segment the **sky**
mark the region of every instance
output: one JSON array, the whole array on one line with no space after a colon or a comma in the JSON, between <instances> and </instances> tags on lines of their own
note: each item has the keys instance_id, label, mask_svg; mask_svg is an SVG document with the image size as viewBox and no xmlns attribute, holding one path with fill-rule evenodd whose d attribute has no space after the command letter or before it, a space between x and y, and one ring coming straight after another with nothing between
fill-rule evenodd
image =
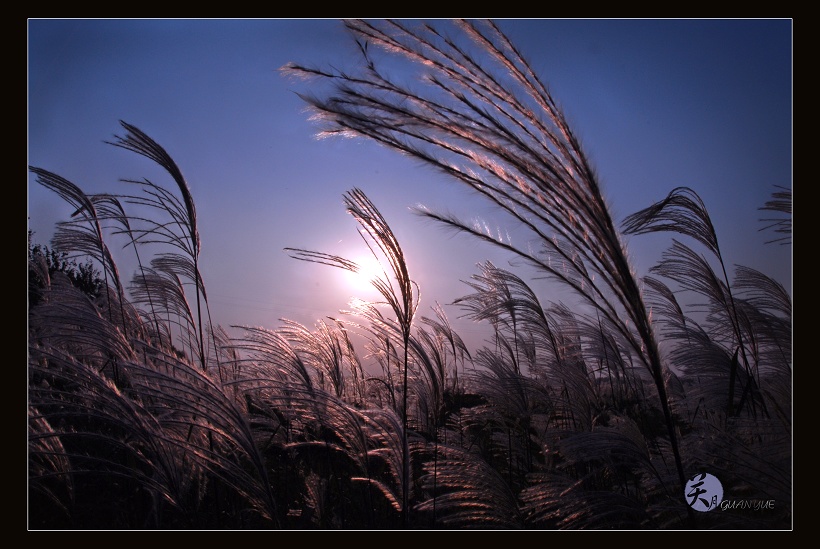
<instances>
[{"instance_id":1,"label":"sky","mask_svg":"<svg viewBox=\"0 0 820 549\"><path fill-rule=\"evenodd\" d=\"M278 69L289 62L320 66L347 66L357 52L341 21L333 19L29 19L28 24L28 165L49 170L75 183L87 193L133 191L120 180L145 178L173 186L147 159L104 142L123 134L119 119L139 127L167 150L185 175L196 203L202 247L200 264L215 323L225 326L261 326L275 330L283 317L308 325L347 308L350 297L375 298L375 294L338 269L294 260L283 248L304 248L360 260L368 254L353 218L344 211L343 192L361 188L383 213L407 255L411 276L421 285L421 315L430 316L437 301L465 339L477 345L485 332L459 317L463 312L449 303L470 292L464 281L478 272L476 265L486 259L515 271L502 252L449 231L409 211L415 205L493 220L493 212L458 184L423 165L368 141L345 139L319 140L298 93L310 92L309 85L286 79ZM763 271L792 291L792 247L764 243L773 235L762 231L761 208L778 186L793 187L793 22L788 19L582 20L502 19L497 22L530 61L568 117L597 172L615 222L665 197L674 187L689 186L702 197L713 221L727 266L742 265ZM38 243L48 244L56 222L69 218L69 207L28 174L27 223ZM671 234L629 237L626 241L637 275L644 275L671 243ZM137 266L125 249L116 255L122 275L129 281ZM534 283L545 303L565 300L562 290Z\"/></svg>"}]
</instances>

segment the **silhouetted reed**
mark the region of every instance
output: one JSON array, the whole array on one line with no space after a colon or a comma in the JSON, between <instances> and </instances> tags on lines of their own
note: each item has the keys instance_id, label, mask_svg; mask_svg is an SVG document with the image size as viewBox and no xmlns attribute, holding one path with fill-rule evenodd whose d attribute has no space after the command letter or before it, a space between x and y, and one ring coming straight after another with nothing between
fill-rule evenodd
<instances>
[{"instance_id":1,"label":"silhouetted reed","mask_svg":"<svg viewBox=\"0 0 820 549\"><path fill-rule=\"evenodd\" d=\"M634 273L592 168L549 92L514 46L493 22L458 21L453 36L430 24L411 29L408 22L347 21L363 57L360 74L288 65L286 73L323 78L335 86L327 97L305 97L328 124L327 133L370 138L442 170L489 201L538 246L524 247L450 215L421 209L421 215L505 250L571 292L542 295L518 273L484 261L454 304L468 319L489 325L492 337L479 349L468 349L437 302L430 316L420 316L420 296L395 233L363 191L354 188L342 198L383 271L370 281L382 297L372 302L353 300L349 310L309 327L284 318L277 328L235 326L236 335L211 322L199 261L198 221L190 188L168 153L137 127L122 122L127 134L111 143L154 160L171 175L173 192L158 183L132 180L144 193L88 195L65 178L32 166L35 179L74 206L72 220L58 223L54 249L93 260L105 282L105 293L88 292L30 248L29 271L36 296L28 311L28 449L29 527L35 529L424 529L428 528L659 529L685 528L786 529L791 526L792 303L783 286L757 270L739 265L730 280L706 206L690 188L674 188L667 198L626 218L623 233L674 232L709 250L709 259L675 238L659 263L642 279ZM765 515L732 510L694 515L682 495L685 478L704 470L718 476L728 497L775 500L776 509ZM389 79L380 69L381 56L371 44L426 68L426 86L414 91ZM107 238L124 235L140 266L127 290L122 284ZM781 242L791 230L791 193L780 189L763 209L790 215L765 221ZM294 258L359 273L360 265L337 255L287 247ZM352 332L364 337L365 350L353 348ZM684 292L700 297L694 306L681 298Z\"/></svg>"}]
</instances>

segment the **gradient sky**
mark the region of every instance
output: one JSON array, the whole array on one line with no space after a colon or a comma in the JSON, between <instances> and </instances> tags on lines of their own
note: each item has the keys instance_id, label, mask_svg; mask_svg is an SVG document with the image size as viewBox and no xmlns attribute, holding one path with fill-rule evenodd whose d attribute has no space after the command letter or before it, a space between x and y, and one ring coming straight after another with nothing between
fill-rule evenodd
<instances>
[{"instance_id":1,"label":"gradient sky","mask_svg":"<svg viewBox=\"0 0 820 549\"><path fill-rule=\"evenodd\" d=\"M345 308L352 294L367 298L340 270L293 260L282 251L286 247L306 248L356 259L367 251L341 201L344 191L360 187L384 214L408 256L411 275L422 286L421 314L428 315L435 301L446 305L470 290L461 282L477 272L476 263L488 259L503 267L509 258L488 246L450 232L408 211L415 204L495 221L492 210L471 198L464 188L429 168L369 142L352 140L317 140L297 92L310 92L309 86L286 79L277 70L287 63L346 66L354 60L355 48L340 21L328 19L208 20L33 20L28 21L28 164L52 171L72 181L88 193L133 191L119 179L148 179L173 186L146 158L104 143L121 133L120 119L139 127L169 151L185 175L197 205L202 243L201 266L215 323L277 328L281 317L308 324ZM792 187L793 29L792 20L605 20L499 20L499 25L520 48L566 112L595 167L616 221L666 196L675 186L689 186L699 193L710 212L726 262L757 268L792 289L792 247L763 244L773 234L760 232L763 205L777 186ZM49 243L55 222L68 218L69 207L29 177L27 222L39 243ZM673 235L634 236L627 241L636 272L642 276L658 259ZM482 332L457 320L458 308L444 308L467 340ZM118 265L128 281L136 266L124 251ZM564 300L560 290L542 288L543 302Z\"/></svg>"}]
</instances>

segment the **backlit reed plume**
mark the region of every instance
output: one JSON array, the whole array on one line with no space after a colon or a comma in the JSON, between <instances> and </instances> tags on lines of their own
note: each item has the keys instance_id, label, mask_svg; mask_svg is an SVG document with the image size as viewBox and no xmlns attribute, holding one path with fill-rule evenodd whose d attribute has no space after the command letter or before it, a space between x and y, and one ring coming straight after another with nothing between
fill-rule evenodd
<instances>
[{"instance_id":1,"label":"backlit reed plume","mask_svg":"<svg viewBox=\"0 0 820 549\"><path fill-rule=\"evenodd\" d=\"M55 249L65 252L71 257L88 257L101 267L106 289L106 298L109 320L113 321L113 314L111 308L111 288L112 284L117 301L122 301L123 291L118 268L106 243L100 216L93 200L78 186L65 178L41 168L30 167L31 171L36 174L38 183L57 194L74 209L71 220L58 222L51 242Z\"/></svg>"},{"instance_id":2,"label":"backlit reed plume","mask_svg":"<svg viewBox=\"0 0 820 549\"><path fill-rule=\"evenodd\" d=\"M123 180L143 187L143 195L128 195L124 199L131 204L151 207L168 215L171 219L158 221L148 218L139 218L148 228L132 229L132 234L136 234L136 241L143 243L163 243L178 249L183 253L167 253L160 260L166 269L176 273L182 280L189 280L194 287L197 329L196 336L197 354L203 370L207 368L201 300L205 305L210 319L207 297L199 268L199 258L201 249L196 210L189 186L178 166L164 148L137 127L121 120L121 125L126 131L125 136L117 136L111 144L144 156L153 161L169 173L180 191L181 199L163 187L147 180Z\"/></svg>"},{"instance_id":3,"label":"backlit reed plume","mask_svg":"<svg viewBox=\"0 0 820 549\"><path fill-rule=\"evenodd\" d=\"M409 501L410 456L407 441L408 413L408 374L410 338L414 319L419 302L419 294L418 287L410 277L405 257L397 239L384 218L377 208L361 190L354 189L345 193L344 200L347 210L360 225L360 235L370 251L383 268L383 275L372 278L370 282L383 298L393 313L401 333L403 346L403 404L402 408L404 447L403 455L404 487L402 512L406 523ZM356 263L341 257L325 253L293 248L285 248L287 252L296 259L329 265L356 273L362 270Z\"/></svg>"}]
</instances>

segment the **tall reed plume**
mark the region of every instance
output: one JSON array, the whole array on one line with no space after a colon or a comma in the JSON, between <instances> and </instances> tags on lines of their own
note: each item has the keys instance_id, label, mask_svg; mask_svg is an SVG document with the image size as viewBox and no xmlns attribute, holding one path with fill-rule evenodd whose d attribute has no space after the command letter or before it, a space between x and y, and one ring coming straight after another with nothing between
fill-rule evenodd
<instances>
[{"instance_id":1,"label":"tall reed plume","mask_svg":"<svg viewBox=\"0 0 820 549\"><path fill-rule=\"evenodd\" d=\"M409 351L411 332L419 300L418 287L410 277L405 257L397 239L384 218L377 208L361 190L353 189L345 194L344 199L348 211L360 225L360 235L375 259L383 265L382 276L373 277L370 282L383 298L393 313L401 333L403 348L402 390L403 482L403 500L402 509L405 525L408 523L410 460L407 437L408 421L408 389ZM341 257L325 253L293 248L286 248L292 257L306 261L329 265L356 273L361 272L361 267L354 262ZM387 264L388 272L383 263Z\"/></svg>"}]
</instances>

